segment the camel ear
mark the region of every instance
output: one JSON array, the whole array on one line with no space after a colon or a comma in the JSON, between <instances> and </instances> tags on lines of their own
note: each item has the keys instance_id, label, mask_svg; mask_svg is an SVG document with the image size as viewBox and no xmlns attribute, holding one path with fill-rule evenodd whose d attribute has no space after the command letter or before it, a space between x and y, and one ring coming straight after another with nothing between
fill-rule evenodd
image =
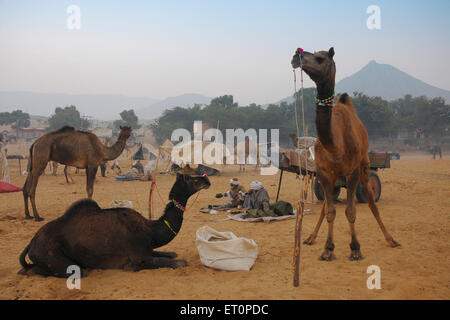
<instances>
[{"instance_id":1,"label":"camel ear","mask_svg":"<svg viewBox=\"0 0 450 320\"><path fill-rule=\"evenodd\" d=\"M119 126L120 130L122 130L122 126Z\"/></svg>"},{"instance_id":2,"label":"camel ear","mask_svg":"<svg viewBox=\"0 0 450 320\"><path fill-rule=\"evenodd\" d=\"M328 56L329 54L330 58L333 58L335 53L334 50L334 49L335 48L331 47L328 52Z\"/></svg>"}]
</instances>

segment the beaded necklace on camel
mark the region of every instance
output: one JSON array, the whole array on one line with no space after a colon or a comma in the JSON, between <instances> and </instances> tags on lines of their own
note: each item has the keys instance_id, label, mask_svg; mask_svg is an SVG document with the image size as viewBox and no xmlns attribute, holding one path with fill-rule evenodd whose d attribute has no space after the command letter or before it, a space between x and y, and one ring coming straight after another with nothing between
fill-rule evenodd
<instances>
[{"instance_id":1,"label":"beaded necklace on camel","mask_svg":"<svg viewBox=\"0 0 450 320\"><path fill-rule=\"evenodd\" d=\"M173 199L170 201L175 204L174 205L174 206L183 212L185 211L185 207L183 206L178 202ZM163 222L164 220L164 222L167 226L174 234L175 235L177 235L177 233L171 226L168 221L164 219Z\"/></svg>"}]
</instances>

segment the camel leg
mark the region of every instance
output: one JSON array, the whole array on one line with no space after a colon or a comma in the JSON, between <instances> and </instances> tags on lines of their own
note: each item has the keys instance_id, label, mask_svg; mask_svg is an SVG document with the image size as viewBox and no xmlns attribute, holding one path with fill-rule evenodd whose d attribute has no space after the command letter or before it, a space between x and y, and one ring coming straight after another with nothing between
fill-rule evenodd
<instances>
[{"instance_id":1,"label":"camel leg","mask_svg":"<svg viewBox=\"0 0 450 320\"><path fill-rule=\"evenodd\" d=\"M39 216L36 205L35 198L36 191L38 182L40 175L42 172L37 173L39 174L33 174L31 188L29 194L33 211L34 219L38 222L44 220L44 219Z\"/></svg>"},{"instance_id":2,"label":"camel leg","mask_svg":"<svg viewBox=\"0 0 450 320\"><path fill-rule=\"evenodd\" d=\"M173 252L154 251L153 250L152 255L155 257L163 257L172 259L177 257L178 256L177 253Z\"/></svg>"},{"instance_id":3,"label":"camel leg","mask_svg":"<svg viewBox=\"0 0 450 320\"><path fill-rule=\"evenodd\" d=\"M35 162L33 162L33 166L31 172L29 172L25 185L24 196L25 199L25 194L30 198L34 217L35 221L40 221L45 220L39 216L36 206L35 199L36 190L39 178L45 170L46 166L47 166L47 162L43 163L39 163ZM27 202L26 200L25 209L26 218L29 219L29 213L27 216L28 206Z\"/></svg>"},{"instance_id":4,"label":"camel leg","mask_svg":"<svg viewBox=\"0 0 450 320\"><path fill-rule=\"evenodd\" d=\"M34 218L30 215L29 210L29 204L28 202L29 198L29 194L31 186L32 180L32 176L30 172L27 177L22 191L23 192L25 211L25 219L30 219Z\"/></svg>"},{"instance_id":5,"label":"camel leg","mask_svg":"<svg viewBox=\"0 0 450 320\"><path fill-rule=\"evenodd\" d=\"M336 178L332 176L330 177L325 176L318 171L318 177L321 185L322 185L326 202L326 216L328 224L328 234L324 250L320 257L320 260L330 261L335 259L335 256L333 252L335 247L333 240L334 220L336 215L336 211L333 198L334 196L334 186Z\"/></svg>"},{"instance_id":6,"label":"camel leg","mask_svg":"<svg viewBox=\"0 0 450 320\"><path fill-rule=\"evenodd\" d=\"M64 171L65 176L66 180L66 183L74 183L74 179L73 178L70 174L69 169L68 171L68 166L65 166Z\"/></svg>"},{"instance_id":7,"label":"camel leg","mask_svg":"<svg viewBox=\"0 0 450 320\"><path fill-rule=\"evenodd\" d=\"M134 270L137 271L143 269L169 268L175 268L187 266L187 262L184 260L176 260L171 258L163 257L153 257L146 259L139 264L138 266L134 266Z\"/></svg>"},{"instance_id":8,"label":"camel leg","mask_svg":"<svg viewBox=\"0 0 450 320\"><path fill-rule=\"evenodd\" d=\"M64 169L64 173L66 181L66 183L69 183L68 174L67 170L67 166L65 166Z\"/></svg>"},{"instance_id":9,"label":"camel leg","mask_svg":"<svg viewBox=\"0 0 450 320\"><path fill-rule=\"evenodd\" d=\"M67 273L67 268L72 265L78 266L77 263L71 260L61 253L60 250L54 250L54 255L50 256L51 255L46 255L39 263L34 265L30 270L31 272L40 274L46 276L51 276L63 278L67 278L71 275ZM82 277L81 267L79 265L80 269L80 277Z\"/></svg>"},{"instance_id":10,"label":"camel leg","mask_svg":"<svg viewBox=\"0 0 450 320\"><path fill-rule=\"evenodd\" d=\"M351 235L351 241L350 245L351 253L349 259L352 260L360 260L363 258L360 249L360 245L357 239L355 228L356 212L355 199L355 195L357 187L359 180L359 168L353 172L351 176L347 177L347 206L345 211L347 219L349 223Z\"/></svg>"},{"instance_id":11,"label":"camel leg","mask_svg":"<svg viewBox=\"0 0 450 320\"><path fill-rule=\"evenodd\" d=\"M324 201L319 219L314 230L308 238L308 239L303 242L304 244L311 245L313 244L317 236L318 232L320 229L322 223L325 216L326 206L326 201Z\"/></svg>"},{"instance_id":12,"label":"camel leg","mask_svg":"<svg viewBox=\"0 0 450 320\"><path fill-rule=\"evenodd\" d=\"M366 193L369 207L379 225L380 228L383 233L386 240L391 247L396 247L401 245L393 239L393 237L389 234L382 221L377 207L373 198L373 194L371 189L370 189L368 181L369 181L369 170L368 166L363 168L360 179L360 182L364 189Z\"/></svg>"},{"instance_id":13,"label":"camel leg","mask_svg":"<svg viewBox=\"0 0 450 320\"><path fill-rule=\"evenodd\" d=\"M90 199L92 199L93 193L93 186L96 176L98 168L99 167L88 167L86 170L87 184L86 188L88 197Z\"/></svg>"}]
</instances>

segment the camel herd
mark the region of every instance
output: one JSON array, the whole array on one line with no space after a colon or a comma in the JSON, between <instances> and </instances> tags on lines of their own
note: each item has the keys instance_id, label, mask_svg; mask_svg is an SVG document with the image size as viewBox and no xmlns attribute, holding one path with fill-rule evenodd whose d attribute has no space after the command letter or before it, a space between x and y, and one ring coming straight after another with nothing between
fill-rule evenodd
<instances>
[{"instance_id":1,"label":"camel herd","mask_svg":"<svg viewBox=\"0 0 450 320\"><path fill-rule=\"evenodd\" d=\"M122 127L117 142L111 146L104 145L93 133L77 131L70 127L65 127L47 134L36 140L30 148L27 177L23 190L26 219L32 219L27 205L30 198L35 221L42 221L36 208L35 197L37 183L50 160L69 166L86 169L86 188L88 199L79 201L70 207L64 215L42 227L22 253L19 261L23 267L20 273L59 276L66 276L67 265L78 264L83 268L119 268L137 270L147 268L170 267L174 268L187 265L184 260L174 260L176 254L153 251L166 244L174 238L180 230L185 206L190 196L202 189L208 188L211 184L207 176L191 174L178 174L163 215L159 220L149 221L132 209L102 209L92 200L94 180L99 166L102 162L115 159L121 154L131 133L130 127ZM388 232L382 221L368 184L370 168L368 153L369 141L367 131L357 115L350 97L346 94L335 97L335 75L334 48L324 51L310 53L302 50L296 52L291 62L293 69L301 67L317 85L316 112L316 125L318 138L315 144L315 164L318 178L324 192L324 201L321 213L314 231L304 243L313 244L325 216L328 223L328 234L321 260L330 261L334 259L333 225L336 213L333 197L333 188L338 176L345 176L347 181L347 204L345 212L351 232L350 261L363 259L355 229L356 212L355 203L355 194L358 183L362 185L368 197L368 204L388 244L392 247L400 246ZM34 264L26 263L27 254ZM248 144L245 149L248 155Z\"/></svg>"}]
</instances>

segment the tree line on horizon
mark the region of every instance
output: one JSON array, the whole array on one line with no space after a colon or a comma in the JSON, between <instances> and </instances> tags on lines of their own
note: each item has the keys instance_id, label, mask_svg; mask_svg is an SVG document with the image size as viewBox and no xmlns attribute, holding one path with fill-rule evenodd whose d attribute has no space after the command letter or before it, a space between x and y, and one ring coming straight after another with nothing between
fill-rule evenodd
<instances>
[{"instance_id":1,"label":"tree line on horizon","mask_svg":"<svg viewBox=\"0 0 450 320\"><path fill-rule=\"evenodd\" d=\"M290 135L297 133L295 106L295 101L291 103L269 104L265 109L262 105L251 104L247 106L239 106L234 100L232 94L213 98L209 105L204 106L196 105L184 108L178 107L166 110L150 127L159 145L170 138L172 131L178 128L185 128L192 132L193 121L200 120L215 129L219 122L219 128L225 138L225 129L241 128L245 130L252 128L257 129L279 129L280 145L292 145ZM378 97L370 97L360 92L354 92L352 98L357 114L367 129L370 139L374 140L386 138L395 139L401 131L412 134L418 129L428 137L442 137L450 134L450 105L446 104L444 99L440 98L413 97L409 95L391 102ZM304 93L304 102L305 130L308 136L316 136L315 119L316 102L315 104L316 88L305 88ZM303 136L303 126L301 96L300 90L297 94L297 117L299 125L300 136Z\"/></svg>"},{"instance_id":2,"label":"tree line on horizon","mask_svg":"<svg viewBox=\"0 0 450 320\"><path fill-rule=\"evenodd\" d=\"M240 107L232 95L224 95L212 99L208 106L196 105L192 107L175 107L167 110L148 127L152 131L157 143L162 144L166 139L170 139L173 131L179 128L185 128L192 133L194 121L200 120L212 128L216 128L219 122L219 129L225 137L225 128L233 129L240 128L244 130L252 129L279 129L280 144L285 146L292 145L289 135L297 133L295 106L294 102L290 103L270 104L266 107L255 104ZM446 104L444 99L440 98L413 97L409 95L391 102L378 97L370 97L360 92L353 92L352 101L358 115L366 127L371 141L386 138L395 139L401 131L411 134L419 129L426 136L432 138L450 136L450 105ZM73 126L76 130L88 130L91 124L89 120L82 117L76 107L72 105L63 108L57 107L54 114L48 120L48 131L56 130L65 125ZM315 119L315 107L316 88L305 88L304 93L304 100L305 130L308 136L316 136ZM11 124L13 129L25 128L30 125L30 115L19 110L11 112L0 112L0 125ZM119 126L127 125L137 130L141 126L133 109L120 112L121 119L114 121L111 126L115 135L119 132ZM303 128L301 95L300 90L297 94L297 117L301 137L303 134Z\"/></svg>"}]
</instances>

